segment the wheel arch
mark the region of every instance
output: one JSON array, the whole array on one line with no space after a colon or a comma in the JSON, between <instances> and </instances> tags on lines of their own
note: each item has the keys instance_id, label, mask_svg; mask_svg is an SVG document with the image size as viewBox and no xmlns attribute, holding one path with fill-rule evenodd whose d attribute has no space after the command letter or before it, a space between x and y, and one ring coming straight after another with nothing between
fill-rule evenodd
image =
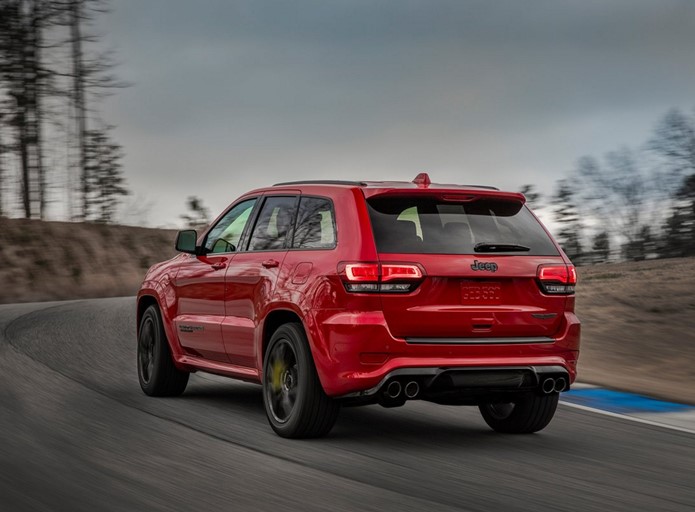
<instances>
[{"instance_id":1,"label":"wheel arch","mask_svg":"<svg viewBox=\"0 0 695 512\"><path fill-rule=\"evenodd\" d=\"M136 326L136 333L139 334L141 320L144 313L150 305L155 305L159 310L161 315L161 308L156 297L153 295L145 294L138 297L137 303Z\"/></svg>"},{"instance_id":2,"label":"wheel arch","mask_svg":"<svg viewBox=\"0 0 695 512\"><path fill-rule=\"evenodd\" d=\"M260 367L262 370L266 350L272 336L278 328L287 323L297 323L301 324L304 331L308 336L306 327L300 315L294 310L286 308L278 308L270 311L265 317L262 324L259 352Z\"/></svg>"},{"instance_id":3,"label":"wheel arch","mask_svg":"<svg viewBox=\"0 0 695 512\"><path fill-rule=\"evenodd\" d=\"M163 325L164 331L176 365L180 369L185 369L189 371L191 370L177 361L183 355L183 351L178 342L173 325L172 316L174 312L167 306L165 297L161 296L154 287L146 289L142 289L137 298L136 317L136 332L139 336L140 323L143 315L147 308L154 304L157 308Z\"/></svg>"},{"instance_id":4,"label":"wheel arch","mask_svg":"<svg viewBox=\"0 0 695 512\"><path fill-rule=\"evenodd\" d=\"M327 349L323 345L321 334L317 328L314 318L308 310L304 315L289 304L281 304L267 313L262 322L257 347L257 361L258 367L262 373L264 358L268 344L274 332L285 323L291 322L300 323L306 336L312 358L322 387L326 391L330 380L328 376L329 360Z\"/></svg>"}]
</instances>

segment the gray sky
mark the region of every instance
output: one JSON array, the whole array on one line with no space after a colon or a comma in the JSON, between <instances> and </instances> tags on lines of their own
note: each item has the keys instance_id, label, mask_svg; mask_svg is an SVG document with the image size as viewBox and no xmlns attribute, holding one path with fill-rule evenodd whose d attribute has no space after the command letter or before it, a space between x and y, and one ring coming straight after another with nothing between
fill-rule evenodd
<instances>
[{"instance_id":1,"label":"gray sky","mask_svg":"<svg viewBox=\"0 0 695 512\"><path fill-rule=\"evenodd\" d=\"M104 118L118 125L116 135L126 149L125 172L138 201L151 201L150 225L177 225L188 195L199 195L214 215L246 190L284 180L306 178L357 179L411 179L419 172L427 170L434 181L488 184L515 190L524 183L535 183L545 192L585 154L601 155L622 145L642 145L658 118L670 107L695 107L695 2L688 0L611 0L349 1L112 0L113 11L101 19L99 28L107 44L117 50L120 77L135 84L106 101Z\"/></svg>"}]
</instances>

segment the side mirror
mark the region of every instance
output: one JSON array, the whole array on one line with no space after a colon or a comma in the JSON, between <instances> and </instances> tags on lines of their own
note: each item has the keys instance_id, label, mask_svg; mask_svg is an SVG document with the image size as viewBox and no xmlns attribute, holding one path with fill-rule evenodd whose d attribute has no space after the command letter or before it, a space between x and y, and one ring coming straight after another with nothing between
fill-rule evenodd
<instances>
[{"instance_id":1,"label":"side mirror","mask_svg":"<svg viewBox=\"0 0 695 512\"><path fill-rule=\"evenodd\" d=\"M194 230L183 230L178 232L175 247L177 251L192 254L197 254L197 250L196 246L197 240L197 232Z\"/></svg>"}]
</instances>

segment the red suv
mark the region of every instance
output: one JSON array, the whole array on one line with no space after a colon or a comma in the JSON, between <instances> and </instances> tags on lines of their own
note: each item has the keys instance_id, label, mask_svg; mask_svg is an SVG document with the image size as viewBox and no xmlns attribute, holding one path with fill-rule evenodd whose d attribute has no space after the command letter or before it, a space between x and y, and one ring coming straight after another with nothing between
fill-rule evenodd
<instances>
[{"instance_id":1,"label":"red suv","mask_svg":"<svg viewBox=\"0 0 695 512\"><path fill-rule=\"evenodd\" d=\"M489 426L499 432L526 433L542 430L553 418L559 395L575 380L581 327L574 313L575 267L526 205L524 196L487 187L433 184L424 173L411 182L308 181L284 183L246 193L221 214L201 236L191 230L178 232L176 247L182 254L149 269L137 298L138 370L142 390L150 396L177 396L185 390L190 372L203 371L262 384L265 408L271 427L283 437L317 437L330 432L341 405L380 404L390 408L416 399L449 405L476 405Z\"/></svg>"}]
</instances>

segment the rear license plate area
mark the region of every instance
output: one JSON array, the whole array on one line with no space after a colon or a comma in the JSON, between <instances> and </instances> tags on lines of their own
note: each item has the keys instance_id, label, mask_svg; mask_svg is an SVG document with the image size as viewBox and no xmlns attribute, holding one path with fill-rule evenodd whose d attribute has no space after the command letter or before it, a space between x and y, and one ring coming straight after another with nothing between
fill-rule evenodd
<instances>
[{"instance_id":1,"label":"rear license plate area","mask_svg":"<svg viewBox=\"0 0 695 512\"><path fill-rule=\"evenodd\" d=\"M463 281L460 286L461 298L461 303L465 305L498 305L502 303L502 285L498 282Z\"/></svg>"}]
</instances>

